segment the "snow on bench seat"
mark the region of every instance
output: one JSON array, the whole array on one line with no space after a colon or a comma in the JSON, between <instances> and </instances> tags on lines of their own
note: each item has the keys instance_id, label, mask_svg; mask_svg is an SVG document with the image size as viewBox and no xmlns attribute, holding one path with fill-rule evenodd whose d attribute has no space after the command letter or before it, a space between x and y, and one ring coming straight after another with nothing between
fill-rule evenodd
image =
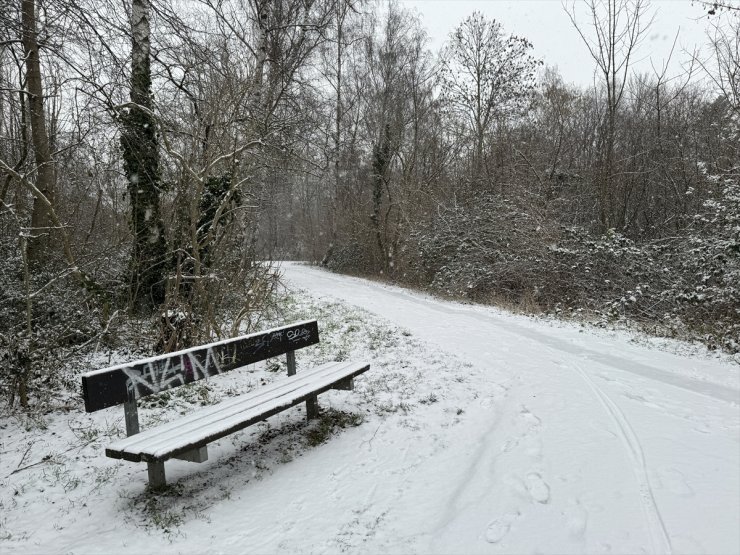
<instances>
[{"instance_id":1,"label":"snow on bench seat","mask_svg":"<svg viewBox=\"0 0 740 555\"><path fill-rule=\"evenodd\" d=\"M279 380L249 393L197 411L175 421L167 423L115 442L106 448L106 455L113 458L122 458L133 462L144 461L150 462L166 460L180 454L200 447L264 419L351 379L369 369L369 362L342 362L325 364Z\"/></svg>"}]
</instances>

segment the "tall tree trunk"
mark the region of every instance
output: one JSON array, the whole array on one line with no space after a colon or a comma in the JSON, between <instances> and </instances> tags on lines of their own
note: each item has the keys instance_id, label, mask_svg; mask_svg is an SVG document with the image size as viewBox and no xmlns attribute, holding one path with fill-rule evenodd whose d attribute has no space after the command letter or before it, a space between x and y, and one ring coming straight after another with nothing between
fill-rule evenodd
<instances>
[{"instance_id":1,"label":"tall tree trunk","mask_svg":"<svg viewBox=\"0 0 740 555\"><path fill-rule=\"evenodd\" d=\"M250 107L252 115L256 122L258 117L263 117L267 101L264 89L265 71L265 67L267 60L267 54L268 40L267 31L269 16L269 0L255 0L256 17L257 17L255 28L257 45L256 52L256 56Z\"/></svg>"},{"instance_id":2,"label":"tall tree trunk","mask_svg":"<svg viewBox=\"0 0 740 555\"><path fill-rule=\"evenodd\" d=\"M390 126L386 124L378 143L374 144L371 180L372 187L373 210L370 218L373 226L379 259L382 270L387 271L388 267L388 255L383 237L382 229L384 224L381 220L381 210L383 202L383 189L386 184L387 174L390 164L391 155L390 134Z\"/></svg>"},{"instance_id":3,"label":"tall tree trunk","mask_svg":"<svg viewBox=\"0 0 740 555\"><path fill-rule=\"evenodd\" d=\"M130 96L132 104L122 116L123 127L121 141L131 207L131 226L134 238L130 268L131 303L136 310L150 310L163 302L165 291L164 275L167 267L166 260L167 249L160 207L160 180L158 143L155 120L152 111L150 55L150 16L151 8L149 0L132 0L131 16L132 38L132 63Z\"/></svg>"},{"instance_id":4,"label":"tall tree trunk","mask_svg":"<svg viewBox=\"0 0 740 555\"><path fill-rule=\"evenodd\" d=\"M55 175L54 163L50 150L45 118L44 103L36 25L35 0L22 0L22 39L25 57L26 71L26 80L32 139L37 169L37 189L53 204ZM46 205L39 198L34 197L31 221L32 235L28 243L28 263L33 264L42 260L48 251L51 228L51 218Z\"/></svg>"},{"instance_id":5,"label":"tall tree trunk","mask_svg":"<svg viewBox=\"0 0 740 555\"><path fill-rule=\"evenodd\" d=\"M344 23L349 7L346 2L338 2L336 6L336 15L337 46L335 64L336 62L336 103L334 113L333 156L333 187L330 200L330 235L329 244L322 261L322 265L327 265L331 259L337 240L338 201L341 187L340 178L341 127L343 110L342 99L342 71L344 48L343 39Z\"/></svg>"},{"instance_id":6,"label":"tall tree trunk","mask_svg":"<svg viewBox=\"0 0 740 555\"><path fill-rule=\"evenodd\" d=\"M267 92L269 80L269 74L266 67L267 63L269 13L270 5L270 0L255 0L256 19L255 24L256 56L251 95L250 109L254 127L257 136L264 137L267 132L267 109L269 100ZM255 158L257 166L255 171L257 188L256 198L256 209L252 215L250 226L251 235L247 249L247 257L251 262L257 259L257 247L261 213L262 213L267 186L268 174L267 169Z\"/></svg>"}]
</instances>

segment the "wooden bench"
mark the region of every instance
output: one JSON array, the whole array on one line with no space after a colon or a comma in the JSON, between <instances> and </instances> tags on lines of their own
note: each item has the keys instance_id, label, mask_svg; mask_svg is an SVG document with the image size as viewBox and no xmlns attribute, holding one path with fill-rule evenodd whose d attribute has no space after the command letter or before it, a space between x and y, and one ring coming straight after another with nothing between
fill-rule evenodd
<instances>
[{"instance_id":1,"label":"wooden bench","mask_svg":"<svg viewBox=\"0 0 740 555\"><path fill-rule=\"evenodd\" d=\"M127 438L116 441L106 448L106 456L137 462L147 462L149 483L152 488L162 488L166 483L164 461L174 458L195 462L207 461L207 444L305 401L308 420L318 416L317 395L330 389L353 389L353 378L369 369L369 364L348 362L330 363L296 374L295 350L320 342L317 322L312 320L274 329L86 373L82 377L83 396L87 413L122 404L124 408ZM288 376L246 394L193 412L180 419L140 432L138 418L137 399L161 392L283 354L287 357Z\"/></svg>"}]
</instances>

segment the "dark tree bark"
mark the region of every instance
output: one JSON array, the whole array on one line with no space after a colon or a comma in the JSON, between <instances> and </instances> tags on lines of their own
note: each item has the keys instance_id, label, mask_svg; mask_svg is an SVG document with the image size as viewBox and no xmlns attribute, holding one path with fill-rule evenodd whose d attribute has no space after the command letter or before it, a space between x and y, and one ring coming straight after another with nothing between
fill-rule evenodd
<instances>
[{"instance_id":1,"label":"dark tree bark","mask_svg":"<svg viewBox=\"0 0 740 555\"><path fill-rule=\"evenodd\" d=\"M376 243L378 248L380 260L383 269L387 270L388 259L385 242L383 238L381 216L381 209L383 202L383 190L386 185L387 175L391 160L390 126L386 125L382 136L379 142L374 145L373 152L372 173L371 177L372 187L373 211L370 217L373 225Z\"/></svg>"},{"instance_id":2,"label":"dark tree bark","mask_svg":"<svg viewBox=\"0 0 740 555\"><path fill-rule=\"evenodd\" d=\"M36 188L53 204L55 173L53 159L51 155L45 119L44 102L36 24L35 0L22 0L22 39L25 57L29 115L36 166ZM33 265L44 259L48 251L51 228L51 220L49 211L46 205L39 197L35 195L31 219L32 235L28 242L28 253L29 263Z\"/></svg>"},{"instance_id":3,"label":"dark tree bark","mask_svg":"<svg viewBox=\"0 0 740 555\"><path fill-rule=\"evenodd\" d=\"M130 264L131 305L137 310L150 310L164 302L166 261L167 249L160 207L160 179L158 141L152 107L150 56L150 16L151 8L149 0L133 0L131 12L132 40L131 105L122 115L123 128L121 138L125 173L128 180L128 189L131 206L131 226L133 234L133 246Z\"/></svg>"}]
</instances>

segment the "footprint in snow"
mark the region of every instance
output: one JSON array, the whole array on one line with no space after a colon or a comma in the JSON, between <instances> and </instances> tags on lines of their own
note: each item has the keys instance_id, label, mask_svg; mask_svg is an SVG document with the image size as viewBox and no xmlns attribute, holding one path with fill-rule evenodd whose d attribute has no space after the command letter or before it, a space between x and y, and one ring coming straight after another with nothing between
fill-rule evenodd
<instances>
[{"instance_id":1,"label":"footprint in snow","mask_svg":"<svg viewBox=\"0 0 740 555\"><path fill-rule=\"evenodd\" d=\"M493 399L490 397L486 397L482 399L481 399L479 403L482 408L490 408L493 404Z\"/></svg>"},{"instance_id":2,"label":"footprint in snow","mask_svg":"<svg viewBox=\"0 0 740 555\"><path fill-rule=\"evenodd\" d=\"M542 448L543 450L542 442L539 438L535 437L529 437L525 443L526 447L525 453L534 461L538 462L542 460Z\"/></svg>"},{"instance_id":3,"label":"footprint in snow","mask_svg":"<svg viewBox=\"0 0 740 555\"><path fill-rule=\"evenodd\" d=\"M542 478L540 474L536 473L531 473L527 475L526 486L530 496L536 502L544 504L548 503L550 498L550 490L548 485Z\"/></svg>"},{"instance_id":4,"label":"footprint in snow","mask_svg":"<svg viewBox=\"0 0 740 555\"><path fill-rule=\"evenodd\" d=\"M528 423L531 427L535 427L541 424L541 420L531 412L530 412L526 406L521 405L520 410L520 414L523 420Z\"/></svg>"},{"instance_id":5,"label":"footprint in snow","mask_svg":"<svg viewBox=\"0 0 740 555\"><path fill-rule=\"evenodd\" d=\"M519 441L512 438L508 438L504 443L501 448L501 452L505 453L509 452L520 443L518 442Z\"/></svg>"},{"instance_id":6,"label":"footprint in snow","mask_svg":"<svg viewBox=\"0 0 740 555\"><path fill-rule=\"evenodd\" d=\"M584 508L577 502L565 509L566 525L570 536L575 539L579 539L583 538L587 525L588 514Z\"/></svg>"},{"instance_id":7,"label":"footprint in snow","mask_svg":"<svg viewBox=\"0 0 740 555\"><path fill-rule=\"evenodd\" d=\"M673 468L667 467L663 467L658 470L660 481L665 488L677 495L683 497L690 497L694 495L694 491L686 481L684 475L679 471Z\"/></svg>"},{"instance_id":8,"label":"footprint in snow","mask_svg":"<svg viewBox=\"0 0 740 555\"><path fill-rule=\"evenodd\" d=\"M486 542L494 544L499 542L509 533L512 524L520 514L518 511L517 512L506 514L492 521L489 525L486 531L485 536Z\"/></svg>"},{"instance_id":9,"label":"footprint in snow","mask_svg":"<svg viewBox=\"0 0 740 555\"><path fill-rule=\"evenodd\" d=\"M653 402L648 398L642 395L630 392L626 392L622 395L627 398L638 402L650 408L659 409L665 408Z\"/></svg>"}]
</instances>

